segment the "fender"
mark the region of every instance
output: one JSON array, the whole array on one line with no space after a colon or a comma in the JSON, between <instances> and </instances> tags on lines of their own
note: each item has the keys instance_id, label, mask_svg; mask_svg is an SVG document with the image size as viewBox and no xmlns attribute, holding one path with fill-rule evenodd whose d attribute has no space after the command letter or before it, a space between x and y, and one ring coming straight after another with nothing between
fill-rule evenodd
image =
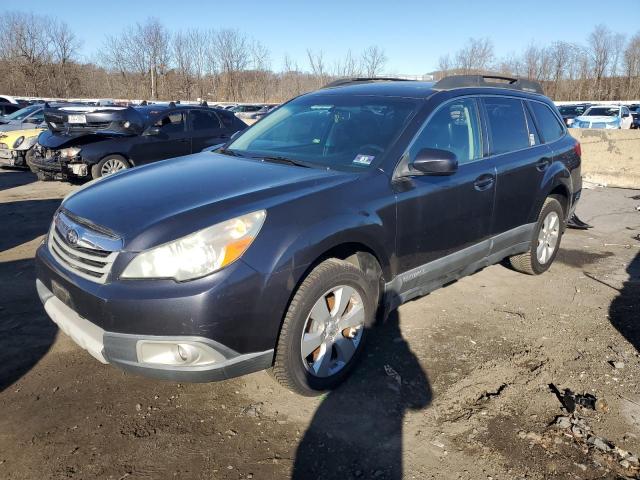
<instances>
[{"instance_id":1,"label":"fender","mask_svg":"<svg viewBox=\"0 0 640 480\"><path fill-rule=\"evenodd\" d=\"M566 165L560 161L554 161L545 173L540 185L539 192L529 217L529 222L537 222L538 215L546 198L558 187L564 190L568 200L568 205L570 206L573 193L571 174ZM569 209L566 210L565 214L567 214Z\"/></svg>"}]
</instances>

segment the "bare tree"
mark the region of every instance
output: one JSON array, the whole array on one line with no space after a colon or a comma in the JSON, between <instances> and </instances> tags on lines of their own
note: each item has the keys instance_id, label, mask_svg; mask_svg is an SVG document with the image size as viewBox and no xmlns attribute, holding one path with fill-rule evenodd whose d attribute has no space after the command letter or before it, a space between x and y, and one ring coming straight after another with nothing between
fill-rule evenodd
<instances>
[{"instance_id":1,"label":"bare tree","mask_svg":"<svg viewBox=\"0 0 640 480\"><path fill-rule=\"evenodd\" d=\"M240 99L241 93L241 86L239 82L239 73L245 70L249 64L250 58L249 42L246 36L237 30L226 29L215 33L213 40L213 51L224 82L226 97L235 100Z\"/></svg>"},{"instance_id":2,"label":"bare tree","mask_svg":"<svg viewBox=\"0 0 640 480\"><path fill-rule=\"evenodd\" d=\"M614 38L612 33L605 25L597 25L588 37L588 45L590 58L593 74L595 78L595 95L597 99L603 98L603 94L601 90L602 84L602 80L611 63L612 57Z\"/></svg>"},{"instance_id":3,"label":"bare tree","mask_svg":"<svg viewBox=\"0 0 640 480\"><path fill-rule=\"evenodd\" d=\"M326 81L327 75L323 52L321 49L318 53L314 53L311 49L307 49L307 55L311 69L313 74L318 80L318 88L327 83Z\"/></svg>"},{"instance_id":4,"label":"bare tree","mask_svg":"<svg viewBox=\"0 0 640 480\"><path fill-rule=\"evenodd\" d=\"M374 45L366 48L362 54L362 63L364 74L368 77L372 78L381 75L388 59L383 49Z\"/></svg>"},{"instance_id":5,"label":"bare tree","mask_svg":"<svg viewBox=\"0 0 640 480\"><path fill-rule=\"evenodd\" d=\"M627 98L639 98L640 96L640 82L638 81L640 76L640 31L631 38L624 51L623 55L623 59L626 82L626 94Z\"/></svg>"},{"instance_id":6,"label":"bare tree","mask_svg":"<svg viewBox=\"0 0 640 480\"><path fill-rule=\"evenodd\" d=\"M455 66L465 74L487 71L494 59L493 45L488 38L470 38L465 46L455 54Z\"/></svg>"}]
</instances>

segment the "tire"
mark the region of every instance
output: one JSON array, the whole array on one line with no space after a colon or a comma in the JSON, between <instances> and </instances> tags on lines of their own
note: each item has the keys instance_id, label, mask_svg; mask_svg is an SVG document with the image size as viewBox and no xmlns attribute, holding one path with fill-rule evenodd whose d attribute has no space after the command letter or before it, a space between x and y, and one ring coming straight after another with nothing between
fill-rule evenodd
<instances>
[{"instance_id":1,"label":"tire","mask_svg":"<svg viewBox=\"0 0 640 480\"><path fill-rule=\"evenodd\" d=\"M538 275L543 273L548 270L556 257L564 230L564 212L562 206L556 198L552 197L548 197L545 201L539 215L529 249L526 253L509 257L509 263L515 270L525 274ZM544 229L555 232L555 238L552 232L545 237ZM555 217L555 223L552 222Z\"/></svg>"},{"instance_id":2,"label":"tire","mask_svg":"<svg viewBox=\"0 0 640 480\"><path fill-rule=\"evenodd\" d=\"M368 330L374 323L377 301L363 272L350 263L335 259L329 259L315 267L298 288L285 315L276 349L274 365L269 373L284 387L296 393L306 396L314 396L335 388L350 374L362 353ZM308 338L306 348L310 353L303 359L302 344L304 338ZM342 296L345 307L340 313L340 305L336 305L336 299L339 303ZM353 323L359 326L345 329L339 328ZM318 343L318 347L311 350Z\"/></svg>"},{"instance_id":3,"label":"tire","mask_svg":"<svg viewBox=\"0 0 640 480\"><path fill-rule=\"evenodd\" d=\"M100 178L116 172L122 170L130 168L129 162L123 157L119 155L108 155L102 159L96 164L91 167L91 175L93 179Z\"/></svg>"}]
</instances>

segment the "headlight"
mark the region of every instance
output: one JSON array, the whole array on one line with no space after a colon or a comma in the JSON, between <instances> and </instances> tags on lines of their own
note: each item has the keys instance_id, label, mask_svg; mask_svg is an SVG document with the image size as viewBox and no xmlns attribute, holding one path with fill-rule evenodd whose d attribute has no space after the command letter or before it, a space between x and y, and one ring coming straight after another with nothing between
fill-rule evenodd
<instances>
[{"instance_id":1,"label":"headlight","mask_svg":"<svg viewBox=\"0 0 640 480\"><path fill-rule=\"evenodd\" d=\"M81 150L80 148L76 147L69 147L71 148L67 148L59 150L60 157L63 158L72 158L79 154Z\"/></svg>"},{"instance_id":2,"label":"headlight","mask_svg":"<svg viewBox=\"0 0 640 480\"><path fill-rule=\"evenodd\" d=\"M619 128L620 124L619 120L613 120L613 121L605 123L605 128L614 129Z\"/></svg>"},{"instance_id":3,"label":"headlight","mask_svg":"<svg viewBox=\"0 0 640 480\"><path fill-rule=\"evenodd\" d=\"M139 279L144 278L172 278L178 281L191 280L205 276L223 268L240 258L253 242L260 230L266 217L266 210L260 210L209 227L174 241L140 253L129 263L122 274L121 278Z\"/></svg>"},{"instance_id":4,"label":"headlight","mask_svg":"<svg viewBox=\"0 0 640 480\"><path fill-rule=\"evenodd\" d=\"M576 120L570 118L566 120L566 122L567 126L571 126L575 121Z\"/></svg>"},{"instance_id":5,"label":"headlight","mask_svg":"<svg viewBox=\"0 0 640 480\"><path fill-rule=\"evenodd\" d=\"M15 141L13 145L13 149L15 149L19 147L23 142L25 138L24 136L19 136Z\"/></svg>"}]
</instances>

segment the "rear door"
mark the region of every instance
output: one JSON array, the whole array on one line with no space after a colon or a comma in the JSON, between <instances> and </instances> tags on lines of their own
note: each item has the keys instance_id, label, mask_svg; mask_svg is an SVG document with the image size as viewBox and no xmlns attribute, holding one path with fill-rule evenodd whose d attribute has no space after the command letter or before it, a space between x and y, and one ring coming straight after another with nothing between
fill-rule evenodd
<instances>
[{"instance_id":1,"label":"rear door","mask_svg":"<svg viewBox=\"0 0 640 480\"><path fill-rule=\"evenodd\" d=\"M521 234L522 226L529 224L543 178L552 161L552 151L541 141L530 113L522 98L500 96L486 96L482 99L489 138L491 157L494 161L497 172L497 185L492 235L504 234L506 245L523 241Z\"/></svg>"},{"instance_id":2,"label":"rear door","mask_svg":"<svg viewBox=\"0 0 640 480\"><path fill-rule=\"evenodd\" d=\"M202 151L204 148L224 143L229 139L230 134L213 110L195 109L189 112L189 126L192 144L190 150L194 153Z\"/></svg>"},{"instance_id":3,"label":"rear door","mask_svg":"<svg viewBox=\"0 0 640 480\"><path fill-rule=\"evenodd\" d=\"M157 118L149 128L139 137L137 142L131 149L131 158L136 165L140 165L164 159L187 155L191 153L191 141L187 129L186 114L186 110L172 111L161 114ZM157 131L150 135L152 128L157 128Z\"/></svg>"}]
</instances>

